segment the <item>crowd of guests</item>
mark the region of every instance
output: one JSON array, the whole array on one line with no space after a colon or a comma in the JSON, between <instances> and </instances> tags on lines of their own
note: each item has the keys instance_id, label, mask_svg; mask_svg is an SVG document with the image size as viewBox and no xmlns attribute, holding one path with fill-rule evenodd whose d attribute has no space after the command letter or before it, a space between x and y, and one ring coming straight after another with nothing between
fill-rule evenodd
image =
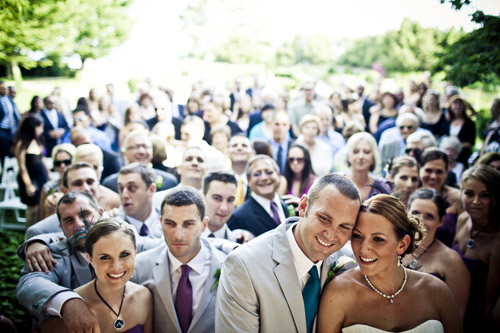
<instances>
[{"instance_id":1,"label":"crowd of guests","mask_svg":"<svg viewBox=\"0 0 500 333\"><path fill-rule=\"evenodd\" d=\"M256 76L253 85L245 91L238 77L229 92L216 92L197 84L185 103L177 103L172 90L141 83L133 101L118 98L111 83L102 97L93 89L70 109L59 88L47 97L33 96L30 110L21 114L15 102L15 89L0 81L0 157L15 156L19 164L19 195L28 208L26 238L17 251L26 264L16 291L19 301L33 316L33 328L44 332L93 330L137 332L334 331L358 332L364 329L403 331L416 328L426 331L486 331L500 328L500 227L499 223L500 153L499 98L491 106L492 121L485 134L482 149L476 150L475 110L454 86L447 86L443 95L426 83L411 83L409 91L384 92L375 87L368 97L363 83L354 88L340 87L328 97L317 94L315 81L305 82L291 101L288 92L261 86Z\"/></svg>"}]
</instances>

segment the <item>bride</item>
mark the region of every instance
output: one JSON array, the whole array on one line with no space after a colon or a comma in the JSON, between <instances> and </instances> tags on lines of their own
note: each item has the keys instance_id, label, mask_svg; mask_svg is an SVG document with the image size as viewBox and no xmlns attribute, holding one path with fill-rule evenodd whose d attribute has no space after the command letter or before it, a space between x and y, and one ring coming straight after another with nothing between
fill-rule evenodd
<instances>
[{"instance_id":1,"label":"bride","mask_svg":"<svg viewBox=\"0 0 500 333\"><path fill-rule=\"evenodd\" d=\"M129 224L114 218L99 221L90 228L86 236L85 243L86 256L95 271L96 278L75 290L82 298L97 318L99 324L100 332L147 333L152 332L152 315L153 311L152 296L149 290L144 287L128 281L135 270L136 242L134 233ZM65 327L62 323L62 319L45 319L42 325L42 332L66 332Z\"/></svg>"},{"instance_id":2,"label":"bride","mask_svg":"<svg viewBox=\"0 0 500 333\"><path fill-rule=\"evenodd\" d=\"M447 332L462 332L461 321L453 296L445 283L431 275L405 269L400 263L402 257L413 252L423 237L424 229L423 225L417 217L407 215L404 205L397 199L389 195L379 194L366 201L362 206L351 240L351 245L359 266L340 275L327 285L322 295L318 318L318 332Z\"/></svg>"}]
</instances>

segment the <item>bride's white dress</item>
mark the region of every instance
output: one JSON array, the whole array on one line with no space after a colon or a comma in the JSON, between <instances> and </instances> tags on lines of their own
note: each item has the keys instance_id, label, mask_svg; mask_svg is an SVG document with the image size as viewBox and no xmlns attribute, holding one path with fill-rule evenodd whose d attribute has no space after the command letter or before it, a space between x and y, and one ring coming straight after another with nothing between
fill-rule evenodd
<instances>
[{"instance_id":1,"label":"bride's white dress","mask_svg":"<svg viewBox=\"0 0 500 333\"><path fill-rule=\"evenodd\" d=\"M423 323L409 330L399 332L403 333L443 333L444 329L442 323L437 320L428 320ZM356 324L342 329L342 333L386 333L390 331L381 330L377 328L366 325L360 324Z\"/></svg>"}]
</instances>

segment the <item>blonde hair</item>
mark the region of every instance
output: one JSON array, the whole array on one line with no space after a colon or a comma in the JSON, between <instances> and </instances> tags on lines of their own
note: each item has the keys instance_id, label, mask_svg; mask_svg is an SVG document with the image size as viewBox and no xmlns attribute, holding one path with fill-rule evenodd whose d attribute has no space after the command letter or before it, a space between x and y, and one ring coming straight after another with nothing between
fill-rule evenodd
<instances>
[{"instance_id":1,"label":"blonde hair","mask_svg":"<svg viewBox=\"0 0 500 333\"><path fill-rule=\"evenodd\" d=\"M299 123L299 127L302 132L303 126L304 126L309 123L315 123L317 127L317 134L321 133L320 132L321 126L320 117L314 114L306 114L300 119Z\"/></svg>"},{"instance_id":2,"label":"blonde hair","mask_svg":"<svg viewBox=\"0 0 500 333\"><path fill-rule=\"evenodd\" d=\"M353 153L356 146L362 141L366 141L370 147L371 151L373 155L373 162L370 167L370 171L376 170L380 163L380 157L378 148L376 142L374 138L370 133L366 132L359 132L361 133L356 133L351 136L347 142L348 156ZM351 166L348 160L347 162L348 166Z\"/></svg>"}]
</instances>

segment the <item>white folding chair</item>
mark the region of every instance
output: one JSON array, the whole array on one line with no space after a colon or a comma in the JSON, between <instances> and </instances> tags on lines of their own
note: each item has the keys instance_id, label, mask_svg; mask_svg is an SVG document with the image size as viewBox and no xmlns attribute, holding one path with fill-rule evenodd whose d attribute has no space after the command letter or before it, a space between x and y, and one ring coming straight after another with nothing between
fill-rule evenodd
<instances>
[{"instance_id":1,"label":"white folding chair","mask_svg":"<svg viewBox=\"0 0 500 333\"><path fill-rule=\"evenodd\" d=\"M0 186L0 190L3 190L3 198L0 204L0 229L4 228L7 229L25 229L26 217L21 216L21 212L26 212L27 206L21 202L20 197L15 193L18 188L17 175L19 171L19 166L16 158L6 157L4 162ZM6 212L10 210L13 211L17 222L6 222Z\"/></svg>"}]
</instances>

